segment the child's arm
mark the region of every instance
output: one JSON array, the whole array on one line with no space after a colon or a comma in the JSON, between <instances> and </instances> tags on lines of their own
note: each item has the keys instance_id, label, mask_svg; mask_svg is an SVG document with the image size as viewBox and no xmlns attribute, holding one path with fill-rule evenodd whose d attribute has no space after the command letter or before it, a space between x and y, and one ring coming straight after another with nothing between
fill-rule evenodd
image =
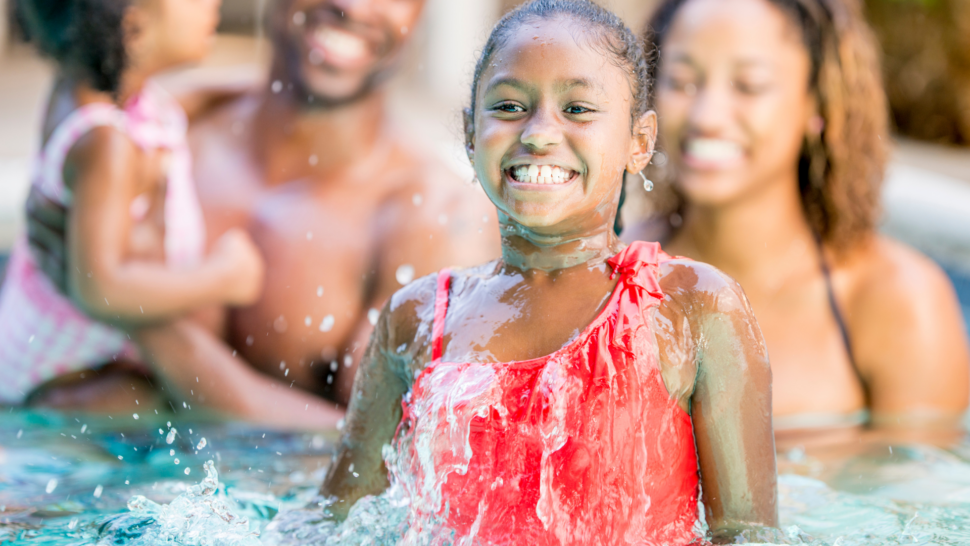
<instances>
[{"instance_id":1,"label":"child's arm","mask_svg":"<svg viewBox=\"0 0 970 546\"><path fill-rule=\"evenodd\" d=\"M775 453L772 428L771 371L761 332L739 285L709 266L694 263L700 289L694 293L695 309L702 309L691 320L698 364L694 391L690 400L707 521L715 543L729 543L746 530L754 531L778 525Z\"/></svg>"},{"instance_id":2,"label":"child's arm","mask_svg":"<svg viewBox=\"0 0 970 546\"><path fill-rule=\"evenodd\" d=\"M334 503L328 508L336 520L343 520L355 502L364 496L381 494L389 485L388 472L383 462L382 447L391 442L402 417L402 399L410 387L410 377L413 370L413 361L430 361L430 322L433 314L435 279L433 275L412 282L394 295L385 306L376 325L367 350L358 367L339 451L321 488L321 494L332 499ZM423 323L419 316L425 317Z\"/></svg>"},{"instance_id":3,"label":"child's arm","mask_svg":"<svg viewBox=\"0 0 970 546\"><path fill-rule=\"evenodd\" d=\"M217 244L213 252L198 267L182 270L170 269L163 263L133 260L126 257L131 227L130 204L135 195L134 181L144 167L145 157L126 136L113 128L101 127L93 130L75 145L65 164L65 179L73 190L74 200L68 219L68 293L86 312L101 320L123 324L141 323L169 317L209 304L247 304L255 300L261 288L263 264L253 244L243 232L227 233Z\"/></svg>"}]
</instances>

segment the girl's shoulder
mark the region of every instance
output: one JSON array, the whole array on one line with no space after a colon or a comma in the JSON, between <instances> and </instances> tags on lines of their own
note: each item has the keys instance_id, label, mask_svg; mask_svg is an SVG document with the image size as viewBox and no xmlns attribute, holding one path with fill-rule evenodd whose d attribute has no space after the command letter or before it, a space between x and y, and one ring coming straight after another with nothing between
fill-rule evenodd
<instances>
[{"instance_id":1,"label":"girl's shoulder","mask_svg":"<svg viewBox=\"0 0 970 546\"><path fill-rule=\"evenodd\" d=\"M431 331L434 320L436 300L440 291L449 300L461 294L471 286L495 272L496 261L492 261L481 265L465 268L448 268L419 278L407 284L395 293L388 302L384 312L386 322L388 345L396 347L404 343L419 345L426 343L430 346Z\"/></svg>"},{"instance_id":2,"label":"girl's shoulder","mask_svg":"<svg viewBox=\"0 0 970 546\"><path fill-rule=\"evenodd\" d=\"M667 296L665 300L689 308L702 309L706 308L717 309L727 306L734 307L741 302L747 305L743 289L738 282L712 265L683 257L671 257L660 262L659 271L659 281L662 292Z\"/></svg>"}]
</instances>

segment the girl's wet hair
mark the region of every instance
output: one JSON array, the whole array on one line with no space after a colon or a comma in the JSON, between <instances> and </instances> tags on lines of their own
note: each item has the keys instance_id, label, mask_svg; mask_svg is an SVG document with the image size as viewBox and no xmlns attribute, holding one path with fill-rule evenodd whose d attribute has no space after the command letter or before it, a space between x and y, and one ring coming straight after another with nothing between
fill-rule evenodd
<instances>
[{"instance_id":1,"label":"girl's wet hair","mask_svg":"<svg viewBox=\"0 0 970 546\"><path fill-rule=\"evenodd\" d=\"M57 61L63 73L82 79L97 90L117 94L122 72L127 64L123 23L125 13L134 0L16 0L17 11L26 37L37 45L41 52Z\"/></svg>"},{"instance_id":2,"label":"girl's wet hair","mask_svg":"<svg viewBox=\"0 0 970 546\"><path fill-rule=\"evenodd\" d=\"M651 86L651 73L648 59L641 40L618 16L606 9L588 0L532 0L507 13L494 27L483 49L474 71L470 106L464 113L466 144L470 146L474 131L474 114L477 107L477 93L481 77L497 50L506 44L512 34L522 26L530 22L560 18L567 18L582 25L590 35L592 44L603 49L617 65L628 72L633 100L631 104L631 127L650 108ZM618 210L614 230L619 234L622 224ZM625 199L625 184L621 191L620 206Z\"/></svg>"},{"instance_id":3,"label":"girl's wet hair","mask_svg":"<svg viewBox=\"0 0 970 546\"><path fill-rule=\"evenodd\" d=\"M824 126L821 135L807 134L803 144L798 167L802 207L812 228L820 239L838 250L845 249L874 231L878 213L880 192L888 154L888 113L876 43L856 0L765 0L782 11L799 31L811 61L809 90L816 98ZM645 32L646 47L651 56L661 52L664 42L677 13L689 0L666 0L655 11ZM651 64L651 77L656 77L661 62Z\"/></svg>"}]
</instances>

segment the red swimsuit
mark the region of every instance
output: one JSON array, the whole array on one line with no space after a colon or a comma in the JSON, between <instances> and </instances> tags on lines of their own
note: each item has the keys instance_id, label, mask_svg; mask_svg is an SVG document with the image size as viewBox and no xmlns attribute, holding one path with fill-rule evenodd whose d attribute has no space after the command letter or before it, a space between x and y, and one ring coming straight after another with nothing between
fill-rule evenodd
<instances>
[{"instance_id":1,"label":"red swimsuit","mask_svg":"<svg viewBox=\"0 0 970 546\"><path fill-rule=\"evenodd\" d=\"M691 419L668 394L659 372L657 347L651 327L652 311L663 298L658 282L658 262L672 259L655 243L635 243L607 261L620 279L605 309L578 337L553 354L532 360L506 363L454 363L441 361L443 332L447 312L450 271L439 273L432 338L434 361L415 378L396 443L397 460L388 462L395 481L407 489L412 513L406 543L435 544L519 544L552 545L607 544L684 545L697 539L698 503L698 470Z\"/></svg>"}]
</instances>

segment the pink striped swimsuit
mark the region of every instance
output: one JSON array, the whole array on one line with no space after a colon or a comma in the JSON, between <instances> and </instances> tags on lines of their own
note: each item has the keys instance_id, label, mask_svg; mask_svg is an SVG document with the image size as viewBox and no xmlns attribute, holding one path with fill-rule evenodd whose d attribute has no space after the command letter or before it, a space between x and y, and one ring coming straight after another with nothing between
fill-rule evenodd
<instances>
[{"instance_id":1,"label":"pink striped swimsuit","mask_svg":"<svg viewBox=\"0 0 970 546\"><path fill-rule=\"evenodd\" d=\"M38 267L27 245L26 238L22 236L14 246L0 296L0 404L21 404L28 394L46 381L63 374L97 367L118 360L139 361L138 351L124 332L88 317L54 286ZM57 127L36 159L33 182L45 195L68 208L72 204L72 193L63 183L62 172L65 159L77 140L95 127L110 126L123 132L142 149L166 149L169 154L164 210L166 263L175 267L195 264L204 254L205 228L191 173L191 158L186 139L187 119L180 105L157 85L149 83L121 109L106 103L89 104L75 110ZM132 216L144 215L144 205L137 198L132 204Z\"/></svg>"}]
</instances>

